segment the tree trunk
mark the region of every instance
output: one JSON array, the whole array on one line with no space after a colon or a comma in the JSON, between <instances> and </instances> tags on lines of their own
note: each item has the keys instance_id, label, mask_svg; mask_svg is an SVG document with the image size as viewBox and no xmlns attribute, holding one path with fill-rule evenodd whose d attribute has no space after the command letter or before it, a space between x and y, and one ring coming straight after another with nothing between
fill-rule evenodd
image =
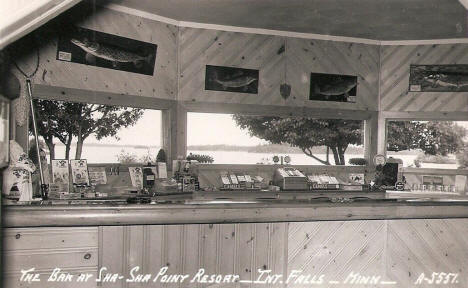
<instances>
[{"instance_id":1,"label":"tree trunk","mask_svg":"<svg viewBox=\"0 0 468 288\"><path fill-rule=\"evenodd\" d=\"M65 145L66 146L65 153L65 159L67 159L68 160L70 155L70 151L71 147L72 137L69 137L67 140L67 141Z\"/></svg>"},{"instance_id":2,"label":"tree trunk","mask_svg":"<svg viewBox=\"0 0 468 288\"><path fill-rule=\"evenodd\" d=\"M76 148L75 159L81 159L82 150L83 142L82 138L80 137L78 137L77 145Z\"/></svg>"},{"instance_id":3,"label":"tree trunk","mask_svg":"<svg viewBox=\"0 0 468 288\"><path fill-rule=\"evenodd\" d=\"M81 122L77 132L77 144L76 148L75 159L81 159L82 149L84 139L83 138Z\"/></svg>"},{"instance_id":4,"label":"tree trunk","mask_svg":"<svg viewBox=\"0 0 468 288\"><path fill-rule=\"evenodd\" d=\"M55 144L53 144L53 138L51 138L46 140L45 141L45 142L49 150L49 152L50 160L54 160L55 158Z\"/></svg>"},{"instance_id":5,"label":"tree trunk","mask_svg":"<svg viewBox=\"0 0 468 288\"><path fill-rule=\"evenodd\" d=\"M340 165L340 161L339 156L337 149L337 147L331 147L331 149L333 153L335 164L336 165Z\"/></svg>"},{"instance_id":6,"label":"tree trunk","mask_svg":"<svg viewBox=\"0 0 468 288\"><path fill-rule=\"evenodd\" d=\"M330 148L328 145L326 148L326 162L329 163L330 163L329 160L329 152Z\"/></svg>"},{"instance_id":7,"label":"tree trunk","mask_svg":"<svg viewBox=\"0 0 468 288\"><path fill-rule=\"evenodd\" d=\"M339 160L340 164L338 165L345 165L344 152L341 146L338 146L338 152Z\"/></svg>"},{"instance_id":8,"label":"tree trunk","mask_svg":"<svg viewBox=\"0 0 468 288\"><path fill-rule=\"evenodd\" d=\"M314 155L312 153L310 149L307 149L307 150L303 148L300 149L304 152L303 153L312 158L323 164L327 165L331 165L330 164L328 160L328 156L326 161L322 160Z\"/></svg>"}]
</instances>

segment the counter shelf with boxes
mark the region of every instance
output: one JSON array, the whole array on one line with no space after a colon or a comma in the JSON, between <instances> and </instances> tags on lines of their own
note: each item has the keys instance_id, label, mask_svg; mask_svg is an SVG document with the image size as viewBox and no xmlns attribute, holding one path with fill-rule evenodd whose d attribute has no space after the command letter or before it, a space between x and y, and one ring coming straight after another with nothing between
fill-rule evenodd
<instances>
[{"instance_id":1,"label":"counter shelf with boxes","mask_svg":"<svg viewBox=\"0 0 468 288\"><path fill-rule=\"evenodd\" d=\"M248 191L260 191L264 187L265 187L263 178L259 176L252 176L248 174L240 173L235 173L224 171L220 172L221 181L223 186L219 188L221 191L225 191L229 190L238 191L242 190L243 191L247 190Z\"/></svg>"},{"instance_id":2,"label":"counter shelf with boxes","mask_svg":"<svg viewBox=\"0 0 468 288\"><path fill-rule=\"evenodd\" d=\"M325 174L315 174L307 175L293 167L279 167L274 170L271 182L260 176L253 176L244 172L236 172L222 171L219 175L222 185L219 189L221 191L247 191L278 192L312 192L317 191L321 192L326 191L369 191L369 186L364 183L364 175L350 174L350 179L347 181L339 181L336 177Z\"/></svg>"}]
</instances>

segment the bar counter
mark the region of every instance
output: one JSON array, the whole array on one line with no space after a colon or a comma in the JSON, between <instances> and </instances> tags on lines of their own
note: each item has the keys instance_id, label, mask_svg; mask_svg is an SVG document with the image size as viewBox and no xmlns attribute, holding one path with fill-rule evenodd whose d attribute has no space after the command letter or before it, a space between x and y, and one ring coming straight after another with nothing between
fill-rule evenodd
<instances>
[{"instance_id":1,"label":"bar counter","mask_svg":"<svg viewBox=\"0 0 468 288\"><path fill-rule=\"evenodd\" d=\"M118 202L72 205L16 205L3 207L3 227L74 226L140 225L163 224L200 224L207 223L214 224L219 223L302 222L337 220L380 220L391 219L468 218L468 199L457 199L453 202L448 199L435 199L431 200L417 199L399 201L387 199L383 200L370 199L372 200L343 202L329 201L295 201L291 200L267 201L258 200L246 201L197 201L191 200L179 203L163 204L123 204Z\"/></svg>"}]
</instances>

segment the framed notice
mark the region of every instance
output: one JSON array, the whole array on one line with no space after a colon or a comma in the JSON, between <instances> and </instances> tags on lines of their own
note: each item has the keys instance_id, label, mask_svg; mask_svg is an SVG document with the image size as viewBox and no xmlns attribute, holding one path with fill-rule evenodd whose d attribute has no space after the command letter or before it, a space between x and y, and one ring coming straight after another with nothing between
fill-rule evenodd
<instances>
[{"instance_id":1,"label":"framed notice","mask_svg":"<svg viewBox=\"0 0 468 288\"><path fill-rule=\"evenodd\" d=\"M64 159L53 159L55 160L51 160L52 170L52 182L60 187L61 187L62 192L69 192L69 181L70 183L69 174L69 169L68 160Z\"/></svg>"},{"instance_id":2,"label":"framed notice","mask_svg":"<svg viewBox=\"0 0 468 288\"><path fill-rule=\"evenodd\" d=\"M161 178L163 179L167 178L167 167L165 162L158 162L158 171L157 175L160 176L157 178Z\"/></svg>"},{"instance_id":3,"label":"framed notice","mask_svg":"<svg viewBox=\"0 0 468 288\"><path fill-rule=\"evenodd\" d=\"M72 180L74 185L85 186L83 185L89 186L90 184L88 172L87 161L86 159L80 159L78 160L70 160L70 164L72 173Z\"/></svg>"},{"instance_id":4,"label":"framed notice","mask_svg":"<svg viewBox=\"0 0 468 288\"><path fill-rule=\"evenodd\" d=\"M143 174L142 167L128 167L133 188L134 187L136 187L140 189L143 189Z\"/></svg>"}]
</instances>

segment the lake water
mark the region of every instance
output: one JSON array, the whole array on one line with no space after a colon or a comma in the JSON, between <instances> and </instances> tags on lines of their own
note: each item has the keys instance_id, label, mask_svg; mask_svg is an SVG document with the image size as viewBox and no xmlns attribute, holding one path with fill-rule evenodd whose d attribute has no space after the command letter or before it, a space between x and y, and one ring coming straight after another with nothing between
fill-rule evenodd
<instances>
[{"instance_id":1,"label":"lake water","mask_svg":"<svg viewBox=\"0 0 468 288\"><path fill-rule=\"evenodd\" d=\"M298 165L320 165L321 163L314 159L304 154L283 154L261 153L251 153L243 151L204 151L188 150L188 153L200 154L204 154L212 156L215 164L245 164L268 163L273 164L272 157L277 154L279 157L288 155L291 159L291 164ZM137 148L129 146L124 148L116 146L87 146L83 148L82 159L87 159L89 163L117 163L119 154L123 152L134 156L139 159L148 154L155 158L160 148L159 147L141 148ZM422 168L442 168L453 169L457 168L457 164L422 163ZM396 155L395 158L402 159L405 167L413 164L418 155ZM56 145L56 159L64 157L65 147ZM362 158L364 155L354 154L346 154L345 158L347 165L350 158ZM74 158L75 147L72 146L71 158ZM325 159L325 154L316 154L321 159ZM332 153L329 160L334 163Z\"/></svg>"}]
</instances>

